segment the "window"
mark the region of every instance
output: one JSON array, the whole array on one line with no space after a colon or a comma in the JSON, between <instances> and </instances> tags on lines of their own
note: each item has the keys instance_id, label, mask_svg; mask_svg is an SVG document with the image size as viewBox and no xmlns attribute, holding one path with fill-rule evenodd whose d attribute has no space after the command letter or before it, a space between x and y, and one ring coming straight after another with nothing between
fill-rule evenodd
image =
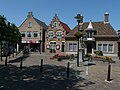
<instances>
[{"instance_id":1,"label":"window","mask_svg":"<svg viewBox=\"0 0 120 90\"><path fill-rule=\"evenodd\" d=\"M75 43L69 43L69 51L77 51L77 44Z\"/></svg>"},{"instance_id":2,"label":"window","mask_svg":"<svg viewBox=\"0 0 120 90\"><path fill-rule=\"evenodd\" d=\"M69 43L69 51L73 51L73 48L72 43Z\"/></svg>"},{"instance_id":3,"label":"window","mask_svg":"<svg viewBox=\"0 0 120 90\"><path fill-rule=\"evenodd\" d=\"M102 44L98 44L98 50L101 51L102 51Z\"/></svg>"},{"instance_id":4,"label":"window","mask_svg":"<svg viewBox=\"0 0 120 90\"><path fill-rule=\"evenodd\" d=\"M38 32L34 32L33 35L33 37L38 37Z\"/></svg>"},{"instance_id":5,"label":"window","mask_svg":"<svg viewBox=\"0 0 120 90\"><path fill-rule=\"evenodd\" d=\"M115 45L108 43L107 44L105 43L101 44L98 44L97 50L98 49L100 51L106 52L110 53L114 51L114 47L113 46Z\"/></svg>"},{"instance_id":6,"label":"window","mask_svg":"<svg viewBox=\"0 0 120 90\"><path fill-rule=\"evenodd\" d=\"M92 38L93 37L93 33L92 32L88 32L87 34L87 38Z\"/></svg>"},{"instance_id":7,"label":"window","mask_svg":"<svg viewBox=\"0 0 120 90\"><path fill-rule=\"evenodd\" d=\"M54 28L57 28L57 22L54 22Z\"/></svg>"},{"instance_id":8,"label":"window","mask_svg":"<svg viewBox=\"0 0 120 90\"><path fill-rule=\"evenodd\" d=\"M48 34L49 39L50 38L53 38L54 34L53 30L52 32L51 30Z\"/></svg>"},{"instance_id":9,"label":"window","mask_svg":"<svg viewBox=\"0 0 120 90\"><path fill-rule=\"evenodd\" d=\"M77 44L75 42L73 45L73 51L77 51Z\"/></svg>"},{"instance_id":10,"label":"window","mask_svg":"<svg viewBox=\"0 0 120 90\"><path fill-rule=\"evenodd\" d=\"M108 47L108 52L113 52L113 44L109 44Z\"/></svg>"},{"instance_id":11,"label":"window","mask_svg":"<svg viewBox=\"0 0 120 90\"><path fill-rule=\"evenodd\" d=\"M50 49L56 50L56 42L50 42Z\"/></svg>"},{"instance_id":12,"label":"window","mask_svg":"<svg viewBox=\"0 0 120 90\"><path fill-rule=\"evenodd\" d=\"M32 32L30 31L28 32L27 33L27 37L32 37Z\"/></svg>"},{"instance_id":13,"label":"window","mask_svg":"<svg viewBox=\"0 0 120 90\"><path fill-rule=\"evenodd\" d=\"M118 35L120 35L120 30L117 31Z\"/></svg>"},{"instance_id":14,"label":"window","mask_svg":"<svg viewBox=\"0 0 120 90\"><path fill-rule=\"evenodd\" d=\"M103 51L106 51L107 53L107 44L103 44Z\"/></svg>"},{"instance_id":15,"label":"window","mask_svg":"<svg viewBox=\"0 0 120 90\"><path fill-rule=\"evenodd\" d=\"M28 22L28 27L32 27L32 22Z\"/></svg>"},{"instance_id":16,"label":"window","mask_svg":"<svg viewBox=\"0 0 120 90\"><path fill-rule=\"evenodd\" d=\"M62 32L61 31L57 31L56 34L57 38L62 38Z\"/></svg>"},{"instance_id":17,"label":"window","mask_svg":"<svg viewBox=\"0 0 120 90\"><path fill-rule=\"evenodd\" d=\"M21 32L21 36L23 37L26 37L26 32Z\"/></svg>"}]
</instances>

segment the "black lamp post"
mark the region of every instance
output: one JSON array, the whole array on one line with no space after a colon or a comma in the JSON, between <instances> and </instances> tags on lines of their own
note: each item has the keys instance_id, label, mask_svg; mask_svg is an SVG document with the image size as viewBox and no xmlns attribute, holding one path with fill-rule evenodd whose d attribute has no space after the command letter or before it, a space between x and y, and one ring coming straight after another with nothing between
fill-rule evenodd
<instances>
[{"instance_id":1,"label":"black lamp post","mask_svg":"<svg viewBox=\"0 0 120 90\"><path fill-rule=\"evenodd\" d=\"M81 41L82 43L81 37L83 36L79 35L83 30L81 27L80 23L83 23L83 16L79 15L81 14L76 14L78 15L73 18L77 19L78 25L78 29L77 36L78 34L77 38L78 40L78 44L77 57L77 65L79 68L79 62L80 56L79 58L80 54L79 56L80 49L81 47L80 46Z\"/></svg>"}]
</instances>

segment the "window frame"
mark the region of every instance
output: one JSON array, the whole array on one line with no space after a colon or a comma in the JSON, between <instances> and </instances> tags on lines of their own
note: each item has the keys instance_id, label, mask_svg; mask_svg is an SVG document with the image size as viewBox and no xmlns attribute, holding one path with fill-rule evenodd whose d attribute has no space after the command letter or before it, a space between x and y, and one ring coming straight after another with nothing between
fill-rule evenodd
<instances>
[{"instance_id":1,"label":"window frame","mask_svg":"<svg viewBox=\"0 0 120 90\"><path fill-rule=\"evenodd\" d=\"M103 51L102 48L102 44L98 43L100 44L97 44L97 50L102 51ZM99 45L101 45L100 49L99 50Z\"/></svg>"},{"instance_id":2,"label":"window frame","mask_svg":"<svg viewBox=\"0 0 120 90\"><path fill-rule=\"evenodd\" d=\"M114 53L114 43L97 43L97 50L102 51L108 53ZM104 45L108 45L106 47L106 50L104 50ZM101 50L99 50L99 45L101 45ZM111 50L109 49L110 47L111 44L112 46Z\"/></svg>"},{"instance_id":3,"label":"window frame","mask_svg":"<svg viewBox=\"0 0 120 90\"><path fill-rule=\"evenodd\" d=\"M53 24L54 28L57 28L57 22L54 22L54 26Z\"/></svg>"},{"instance_id":4,"label":"window frame","mask_svg":"<svg viewBox=\"0 0 120 90\"><path fill-rule=\"evenodd\" d=\"M54 38L54 32L53 31L49 31L48 34L48 38ZM52 33L52 34L51 35L51 33Z\"/></svg>"},{"instance_id":5,"label":"window frame","mask_svg":"<svg viewBox=\"0 0 120 90\"><path fill-rule=\"evenodd\" d=\"M108 44L103 44L103 52L107 52L108 50ZM106 45L106 46L105 47L105 45Z\"/></svg>"},{"instance_id":6,"label":"window frame","mask_svg":"<svg viewBox=\"0 0 120 90\"><path fill-rule=\"evenodd\" d=\"M28 37L31 38L32 37L32 31L27 31L27 38ZM30 37L28 35L31 35Z\"/></svg>"},{"instance_id":7,"label":"window frame","mask_svg":"<svg viewBox=\"0 0 120 90\"><path fill-rule=\"evenodd\" d=\"M114 53L114 44L110 43L108 45L108 52L112 53L113 51ZM112 46L112 50L111 48L112 51L109 50L110 46L111 44Z\"/></svg>"},{"instance_id":8,"label":"window frame","mask_svg":"<svg viewBox=\"0 0 120 90\"><path fill-rule=\"evenodd\" d=\"M57 31L56 34L57 39L58 38L62 38L62 31Z\"/></svg>"},{"instance_id":9,"label":"window frame","mask_svg":"<svg viewBox=\"0 0 120 90\"><path fill-rule=\"evenodd\" d=\"M22 36L23 38L22 34L23 36L23 33L25 38L26 36L26 32L24 31L21 32L21 38Z\"/></svg>"},{"instance_id":10,"label":"window frame","mask_svg":"<svg viewBox=\"0 0 120 90\"><path fill-rule=\"evenodd\" d=\"M68 46L69 50L70 51L77 51L77 43L69 43L69 48Z\"/></svg>"},{"instance_id":11,"label":"window frame","mask_svg":"<svg viewBox=\"0 0 120 90\"><path fill-rule=\"evenodd\" d=\"M33 37L35 38L39 37L38 36L38 32L36 31L37 32L33 32ZM35 37L35 33L37 36Z\"/></svg>"},{"instance_id":12,"label":"window frame","mask_svg":"<svg viewBox=\"0 0 120 90\"><path fill-rule=\"evenodd\" d=\"M32 27L32 22L28 22L28 26L29 28Z\"/></svg>"}]
</instances>

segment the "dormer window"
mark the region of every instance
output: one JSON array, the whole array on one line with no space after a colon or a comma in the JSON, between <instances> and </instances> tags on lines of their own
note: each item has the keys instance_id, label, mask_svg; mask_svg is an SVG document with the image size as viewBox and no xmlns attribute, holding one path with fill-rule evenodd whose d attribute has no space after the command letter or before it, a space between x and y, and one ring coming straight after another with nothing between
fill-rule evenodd
<instances>
[{"instance_id":1,"label":"dormer window","mask_svg":"<svg viewBox=\"0 0 120 90\"><path fill-rule=\"evenodd\" d=\"M93 34L95 33L91 32L87 32L87 38L93 38Z\"/></svg>"},{"instance_id":2,"label":"dormer window","mask_svg":"<svg viewBox=\"0 0 120 90\"><path fill-rule=\"evenodd\" d=\"M32 22L28 22L28 27L32 27Z\"/></svg>"},{"instance_id":3,"label":"dormer window","mask_svg":"<svg viewBox=\"0 0 120 90\"><path fill-rule=\"evenodd\" d=\"M55 37L54 36L54 32L53 31L49 31L48 33L48 37L51 38Z\"/></svg>"},{"instance_id":4,"label":"dormer window","mask_svg":"<svg viewBox=\"0 0 120 90\"><path fill-rule=\"evenodd\" d=\"M56 34L57 38L62 38L62 32L61 31L57 31Z\"/></svg>"}]
</instances>

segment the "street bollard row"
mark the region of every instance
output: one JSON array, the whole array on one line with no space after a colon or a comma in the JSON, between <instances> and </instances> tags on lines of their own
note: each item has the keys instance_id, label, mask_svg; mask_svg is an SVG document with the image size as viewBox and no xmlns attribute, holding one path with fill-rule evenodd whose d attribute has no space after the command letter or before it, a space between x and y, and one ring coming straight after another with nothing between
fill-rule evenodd
<instances>
[{"instance_id":1,"label":"street bollard row","mask_svg":"<svg viewBox=\"0 0 120 90\"><path fill-rule=\"evenodd\" d=\"M69 69L70 63L68 61L67 66L67 72L66 70L67 74L67 78L69 78ZM41 59L40 71L42 74L43 70L43 59Z\"/></svg>"},{"instance_id":2,"label":"street bollard row","mask_svg":"<svg viewBox=\"0 0 120 90\"><path fill-rule=\"evenodd\" d=\"M20 62L20 69L22 69L22 67L23 57L21 57Z\"/></svg>"},{"instance_id":3,"label":"street bollard row","mask_svg":"<svg viewBox=\"0 0 120 90\"><path fill-rule=\"evenodd\" d=\"M67 66L66 74L67 73L66 75L68 79L69 77L69 69L70 63L68 61ZM44 72L43 71L43 59L41 59L40 69L40 73ZM23 57L21 57L20 60L20 69L22 70L23 61ZM6 55L5 66L7 66L7 57Z\"/></svg>"},{"instance_id":4,"label":"street bollard row","mask_svg":"<svg viewBox=\"0 0 120 90\"><path fill-rule=\"evenodd\" d=\"M70 63L68 61L67 66L67 78L69 78L69 69Z\"/></svg>"},{"instance_id":5,"label":"street bollard row","mask_svg":"<svg viewBox=\"0 0 120 90\"><path fill-rule=\"evenodd\" d=\"M40 71L42 74L43 68L43 59L41 59L41 62Z\"/></svg>"},{"instance_id":6,"label":"street bollard row","mask_svg":"<svg viewBox=\"0 0 120 90\"><path fill-rule=\"evenodd\" d=\"M111 81L110 74L111 76L111 65L109 63L108 68L107 79L107 81Z\"/></svg>"}]
</instances>

